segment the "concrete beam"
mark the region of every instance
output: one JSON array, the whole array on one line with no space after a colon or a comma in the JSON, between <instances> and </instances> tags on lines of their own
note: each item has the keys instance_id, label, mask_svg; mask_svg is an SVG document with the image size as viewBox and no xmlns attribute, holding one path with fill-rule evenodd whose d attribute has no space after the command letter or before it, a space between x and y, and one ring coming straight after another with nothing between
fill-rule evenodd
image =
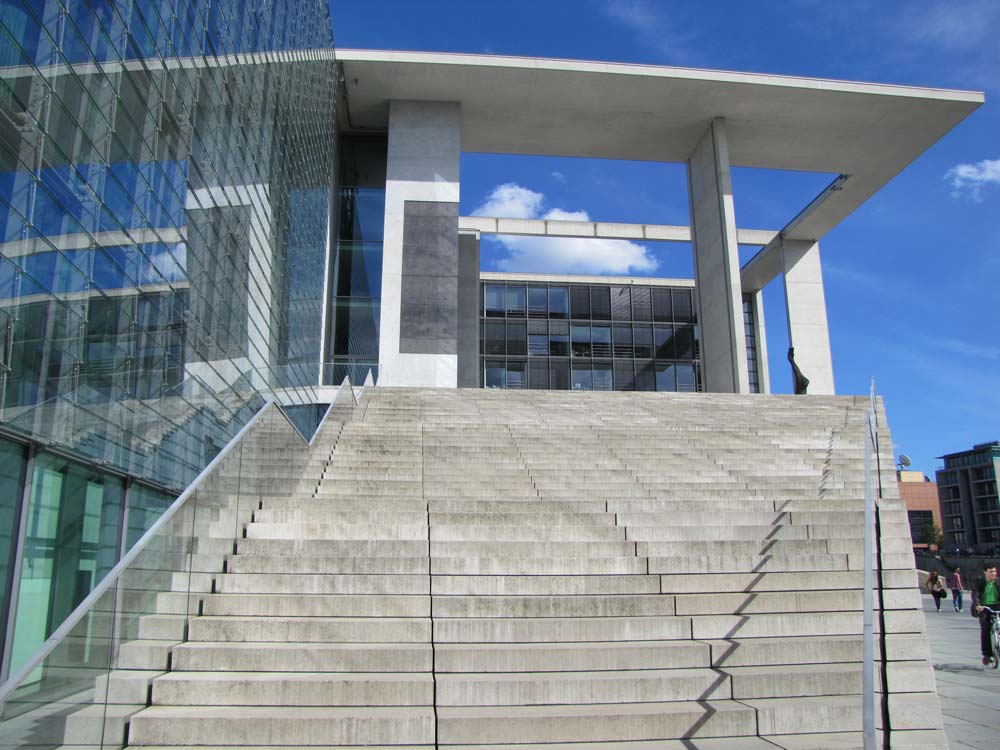
<instances>
[{"instance_id":1,"label":"concrete beam","mask_svg":"<svg viewBox=\"0 0 1000 750\"><path fill-rule=\"evenodd\" d=\"M637 240L675 242L691 242L691 230L689 226L627 223L589 222L554 220L532 220L469 216L461 216L459 220L459 229L477 232L481 234L502 234L513 235ZM737 229L737 241L739 245L764 246L771 242L779 233L774 230L750 229Z\"/></svg>"},{"instance_id":2,"label":"concrete beam","mask_svg":"<svg viewBox=\"0 0 1000 750\"><path fill-rule=\"evenodd\" d=\"M738 248L725 122L717 118L710 125L688 160L688 179L702 354L703 380L707 392L749 393L749 382L739 269Z\"/></svg>"}]
</instances>

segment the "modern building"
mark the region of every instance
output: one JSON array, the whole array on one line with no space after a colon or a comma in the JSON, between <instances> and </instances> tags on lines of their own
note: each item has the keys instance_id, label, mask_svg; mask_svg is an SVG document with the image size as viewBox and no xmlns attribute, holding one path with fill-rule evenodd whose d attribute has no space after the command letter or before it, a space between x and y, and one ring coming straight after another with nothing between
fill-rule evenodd
<instances>
[{"instance_id":1,"label":"modern building","mask_svg":"<svg viewBox=\"0 0 1000 750\"><path fill-rule=\"evenodd\" d=\"M902 470L896 472L900 497L905 501L913 545L914 549L927 549L931 546L928 541L928 534L931 528L936 525L938 529L942 529L942 522L937 484L929 480L923 472Z\"/></svg>"},{"instance_id":2,"label":"modern building","mask_svg":"<svg viewBox=\"0 0 1000 750\"><path fill-rule=\"evenodd\" d=\"M472 55L334 50L328 7L322 0L227 3L220 0L126 0L108 4L69 0L13 0L0 6L0 572L1 678L51 632L167 504L270 397L284 404L308 435L328 385L376 373L380 386L539 386L558 387L767 392L761 290L775 278L784 283L790 340L814 395L835 392L818 244L829 231L983 102L979 93L637 65ZM516 219L459 215L463 151L676 162L687 164L691 226ZM696 278L674 282L482 276L478 246L483 234L584 237L692 243ZM730 172L734 165L833 174L830 184L779 228L738 228ZM493 292L503 286L503 345L500 353L500 303ZM741 266L739 246L760 248Z\"/></svg>"},{"instance_id":3,"label":"modern building","mask_svg":"<svg viewBox=\"0 0 1000 750\"><path fill-rule=\"evenodd\" d=\"M981 550L1000 546L1000 503L997 490L997 471L1000 466L1000 442L977 444L968 450L942 456L944 468L936 472L937 485L942 517L945 546Z\"/></svg>"}]
</instances>

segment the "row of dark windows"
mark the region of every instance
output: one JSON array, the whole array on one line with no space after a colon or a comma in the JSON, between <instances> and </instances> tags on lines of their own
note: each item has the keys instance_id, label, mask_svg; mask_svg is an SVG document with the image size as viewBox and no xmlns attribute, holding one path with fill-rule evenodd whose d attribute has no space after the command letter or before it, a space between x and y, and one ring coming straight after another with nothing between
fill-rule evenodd
<instances>
[{"instance_id":1,"label":"row of dark windows","mask_svg":"<svg viewBox=\"0 0 1000 750\"><path fill-rule=\"evenodd\" d=\"M486 388L574 390L693 392L700 390L700 374L698 364L690 362L663 362L648 360L631 360L595 361L546 358L524 360L493 358L483 358L481 362L483 383Z\"/></svg>"},{"instance_id":2,"label":"row of dark windows","mask_svg":"<svg viewBox=\"0 0 1000 750\"><path fill-rule=\"evenodd\" d=\"M696 323L696 317L692 290L666 287L591 285L583 284L561 285L531 285L508 283L487 283L482 285L482 314L488 318L543 318L580 320Z\"/></svg>"},{"instance_id":3,"label":"row of dark windows","mask_svg":"<svg viewBox=\"0 0 1000 750\"><path fill-rule=\"evenodd\" d=\"M609 325L568 323L564 321L529 321L525 322L488 320L482 321L480 351L484 355L601 357L684 360L698 359L699 354L695 327L687 325Z\"/></svg>"}]
</instances>

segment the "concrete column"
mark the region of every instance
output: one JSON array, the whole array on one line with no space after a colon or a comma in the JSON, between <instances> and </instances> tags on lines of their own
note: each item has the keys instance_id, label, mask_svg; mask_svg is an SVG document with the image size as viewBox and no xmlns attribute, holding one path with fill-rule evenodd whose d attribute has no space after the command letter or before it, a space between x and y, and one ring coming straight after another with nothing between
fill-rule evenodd
<instances>
[{"instance_id":1,"label":"concrete column","mask_svg":"<svg viewBox=\"0 0 1000 750\"><path fill-rule=\"evenodd\" d=\"M819 244L815 242L784 239L781 246L781 252L790 345L795 349L795 361L804 376L809 379L808 394L834 395L834 382L820 257Z\"/></svg>"},{"instance_id":2,"label":"concrete column","mask_svg":"<svg viewBox=\"0 0 1000 750\"><path fill-rule=\"evenodd\" d=\"M749 384L743 316L738 249L726 134L724 121L720 118L714 120L688 159L688 180L698 305L704 387L707 392L749 393Z\"/></svg>"},{"instance_id":3,"label":"concrete column","mask_svg":"<svg viewBox=\"0 0 1000 750\"><path fill-rule=\"evenodd\" d=\"M458 366L457 385L461 388L477 388L479 384L480 317L479 310L479 297L480 237L476 232L463 232L459 236L458 305Z\"/></svg>"},{"instance_id":4,"label":"concrete column","mask_svg":"<svg viewBox=\"0 0 1000 750\"><path fill-rule=\"evenodd\" d=\"M459 256L458 218L461 115L459 103L439 102L390 101L379 350L379 386L456 387L458 370L458 318Z\"/></svg>"},{"instance_id":5,"label":"concrete column","mask_svg":"<svg viewBox=\"0 0 1000 750\"><path fill-rule=\"evenodd\" d=\"M755 338L757 346L756 353L756 361L758 373L759 393L771 393L769 374L765 322L764 317L764 306L762 289L752 293L752 305L751 309L753 320Z\"/></svg>"}]
</instances>

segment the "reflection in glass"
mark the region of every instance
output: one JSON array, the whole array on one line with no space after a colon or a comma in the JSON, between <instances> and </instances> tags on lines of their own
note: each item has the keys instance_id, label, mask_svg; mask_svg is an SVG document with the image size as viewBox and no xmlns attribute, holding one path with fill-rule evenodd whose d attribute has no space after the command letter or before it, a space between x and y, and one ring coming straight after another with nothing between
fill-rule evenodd
<instances>
[{"instance_id":1,"label":"reflection in glass","mask_svg":"<svg viewBox=\"0 0 1000 750\"><path fill-rule=\"evenodd\" d=\"M526 363L523 361L508 361L507 365L506 380L506 388L521 389L526 388Z\"/></svg>"},{"instance_id":2,"label":"reflection in glass","mask_svg":"<svg viewBox=\"0 0 1000 750\"><path fill-rule=\"evenodd\" d=\"M592 352L594 357L612 357L612 346L611 327L606 325L595 325L591 327Z\"/></svg>"},{"instance_id":3,"label":"reflection in glass","mask_svg":"<svg viewBox=\"0 0 1000 750\"><path fill-rule=\"evenodd\" d=\"M548 293L546 287L528 286L528 302L529 316L533 318L545 318L548 314Z\"/></svg>"},{"instance_id":4,"label":"reflection in glass","mask_svg":"<svg viewBox=\"0 0 1000 750\"><path fill-rule=\"evenodd\" d=\"M554 287L549 287L549 318L564 319L568 318L568 310L569 306L568 295L568 287Z\"/></svg>"},{"instance_id":5,"label":"reflection in glass","mask_svg":"<svg viewBox=\"0 0 1000 750\"><path fill-rule=\"evenodd\" d=\"M572 327L572 352L574 357L591 357L591 350L590 325L578 325L574 324Z\"/></svg>"},{"instance_id":6,"label":"reflection in glass","mask_svg":"<svg viewBox=\"0 0 1000 750\"><path fill-rule=\"evenodd\" d=\"M590 364L574 363L572 367L572 390L593 390L592 372Z\"/></svg>"},{"instance_id":7,"label":"reflection in glass","mask_svg":"<svg viewBox=\"0 0 1000 750\"><path fill-rule=\"evenodd\" d=\"M524 322L508 322L506 330L507 336L507 355L523 356L527 354L527 339L526 326Z\"/></svg>"},{"instance_id":8,"label":"reflection in glass","mask_svg":"<svg viewBox=\"0 0 1000 750\"><path fill-rule=\"evenodd\" d=\"M32 484L11 660L13 670L32 654L85 597L96 584L114 565L118 557L122 499L124 488L121 480L96 474L87 468L58 457L42 454L36 458Z\"/></svg>"},{"instance_id":9,"label":"reflection in glass","mask_svg":"<svg viewBox=\"0 0 1000 750\"><path fill-rule=\"evenodd\" d=\"M507 316L521 318L525 317L526 293L525 287L519 286L507 286Z\"/></svg>"},{"instance_id":10,"label":"reflection in glass","mask_svg":"<svg viewBox=\"0 0 1000 750\"><path fill-rule=\"evenodd\" d=\"M485 367L485 387L490 388L503 388L506 384L506 375L504 362L501 360L486 360Z\"/></svg>"},{"instance_id":11,"label":"reflection in glass","mask_svg":"<svg viewBox=\"0 0 1000 750\"><path fill-rule=\"evenodd\" d=\"M549 360L550 372L550 388L554 390L570 390L570 369L568 360Z\"/></svg>"},{"instance_id":12,"label":"reflection in glass","mask_svg":"<svg viewBox=\"0 0 1000 750\"><path fill-rule=\"evenodd\" d=\"M528 339L528 354L532 356L546 356L548 353L548 336L544 334L529 334Z\"/></svg>"},{"instance_id":13,"label":"reflection in glass","mask_svg":"<svg viewBox=\"0 0 1000 750\"><path fill-rule=\"evenodd\" d=\"M487 317L504 317L505 313L505 294L503 285L488 284L485 288L485 313Z\"/></svg>"},{"instance_id":14,"label":"reflection in glass","mask_svg":"<svg viewBox=\"0 0 1000 750\"><path fill-rule=\"evenodd\" d=\"M18 531L16 526L21 498L22 479L26 462L24 446L4 440L0 440L0 587L0 616L6 616L14 562L13 556L16 552L14 544ZM5 623L0 620L0 638L2 638ZM0 639L0 658L2 658L3 641Z\"/></svg>"},{"instance_id":15,"label":"reflection in glass","mask_svg":"<svg viewBox=\"0 0 1000 750\"><path fill-rule=\"evenodd\" d=\"M655 369L656 377L656 390L671 392L677 390L675 370L675 365L671 363L662 363L658 362Z\"/></svg>"},{"instance_id":16,"label":"reflection in glass","mask_svg":"<svg viewBox=\"0 0 1000 750\"><path fill-rule=\"evenodd\" d=\"M609 363L597 363L595 362L593 366L593 390L609 391L613 389L612 365Z\"/></svg>"},{"instance_id":17,"label":"reflection in glass","mask_svg":"<svg viewBox=\"0 0 1000 750\"><path fill-rule=\"evenodd\" d=\"M570 351L569 336L564 334L549 334L549 356L566 357L570 355Z\"/></svg>"}]
</instances>

